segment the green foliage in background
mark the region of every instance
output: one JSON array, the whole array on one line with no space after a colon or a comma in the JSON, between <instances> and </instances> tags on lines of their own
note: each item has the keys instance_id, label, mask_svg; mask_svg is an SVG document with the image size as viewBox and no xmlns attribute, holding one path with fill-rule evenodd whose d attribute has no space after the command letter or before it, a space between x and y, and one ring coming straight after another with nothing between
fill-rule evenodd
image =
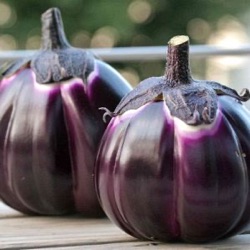
<instances>
[{"instance_id":1,"label":"green foliage in background","mask_svg":"<svg viewBox=\"0 0 250 250\"><path fill-rule=\"evenodd\" d=\"M168 40L174 35L185 34L189 35L192 44L202 44L207 43L209 39L218 28L218 22L225 16L233 18L242 22L246 21L245 16L247 16L249 1L245 0L137 0L44 0L40 1L34 0L0 0L0 4L7 4L11 10L11 17L8 22L1 24L1 14L4 10L0 8L0 49L6 49L5 47L1 48L1 35L5 35L7 49L39 49L41 27L40 18L41 14L51 7L58 7L61 11L64 23L66 34L71 44L77 47L94 47L135 46L166 45ZM157 62L152 65L152 63L130 63L129 66L125 64L115 64L120 69L128 69L133 73L135 70L141 79L149 76L162 74L164 67L164 62Z\"/></svg>"},{"instance_id":2,"label":"green foliage in background","mask_svg":"<svg viewBox=\"0 0 250 250\"><path fill-rule=\"evenodd\" d=\"M116 46L130 46L133 42L133 38L138 37L138 34L145 38L138 41L138 45L164 45L170 37L179 34L187 34L187 23L194 18L201 18L207 21L214 28L217 21L224 15L233 15L237 17L246 10L247 1L237 0L165 0L115 0L46 0L40 1L34 0L0 0L0 2L7 2L13 9L16 16L16 21L12 26L0 27L2 33L7 33L13 35L18 41L18 48L23 49L28 35L40 35L40 15L47 9L51 7L57 7L61 10L67 35L70 38L80 30L85 30L89 32L91 36L97 30L104 26L109 26L113 27L117 30L119 37ZM134 2L142 2L144 1L149 2L152 9L149 18L143 22L139 23L133 22L129 16L128 11L129 6Z\"/></svg>"}]
</instances>

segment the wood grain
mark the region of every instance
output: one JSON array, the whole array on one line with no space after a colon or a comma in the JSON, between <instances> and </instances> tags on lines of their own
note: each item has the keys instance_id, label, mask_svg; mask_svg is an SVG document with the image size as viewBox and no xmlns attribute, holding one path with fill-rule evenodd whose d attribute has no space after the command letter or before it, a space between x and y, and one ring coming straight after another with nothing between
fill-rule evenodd
<instances>
[{"instance_id":1,"label":"wood grain","mask_svg":"<svg viewBox=\"0 0 250 250\"><path fill-rule=\"evenodd\" d=\"M48 249L67 250L94 249L92 250L133 249L139 250L146 249L151 249L155 250L164 249L193 249L197 250L214 249L250 249L250 235L246 234L230 238L230 239L209 244L200 245L184 244L167 244L155 242L140 241L126 234L113 224L107 219L86 219L79 216L50 217L42 216L26 216L17 212L6 206L0 202L0 249Z\"/></svg>"}]
</instances>

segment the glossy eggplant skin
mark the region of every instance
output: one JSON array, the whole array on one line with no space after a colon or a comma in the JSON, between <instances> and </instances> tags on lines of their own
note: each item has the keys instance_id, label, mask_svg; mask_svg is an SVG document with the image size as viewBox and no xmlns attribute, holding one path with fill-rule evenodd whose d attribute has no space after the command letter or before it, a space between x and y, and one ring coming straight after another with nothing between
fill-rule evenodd
<instances>
[{"instance_id":1,"label":"glossy eggplant skin","mask_svg":"<svg viewBox=\"0 0 250 250\"><path fill-rule=\"evenodd\" d=\"M107 64L95 58L93 70L87 75L85 80L79 78L75 78L47 84L41 84L36 81L36 75L29 66L22 68L11 76L3 78L0 87L0 101L1 105L0 116L0 198L8 205L24 213L31 214L57 215L67 213L79 212L86 216L98 216L103 215L94 190L93 177L93 168L99 142L106 126L102 119L102 112L97 108L108 105L113 110L122 97L132 89L121 75Z\"/></svg>"},{"instance_id":2,"label":"glossy eggplant skin","mask_svg":"<svg viewBox=\"0 0 250 250\"><path fill-rule=\"evenodd\" d=\"M219 96L218 101L218 109L213 123L196 126L188 125L179 119L171 115L164 101L153 101L135 110L130 110L112 119L101 141L95 169L95 184L99 200L105 212L112 221L127 233L140 239L168 241L183 241L196 243L212 241L242 232L249 223L250 219L250 195L249 191L250 173L250 113L239 101L227 96Z\"/></svg>"}]
</instances>

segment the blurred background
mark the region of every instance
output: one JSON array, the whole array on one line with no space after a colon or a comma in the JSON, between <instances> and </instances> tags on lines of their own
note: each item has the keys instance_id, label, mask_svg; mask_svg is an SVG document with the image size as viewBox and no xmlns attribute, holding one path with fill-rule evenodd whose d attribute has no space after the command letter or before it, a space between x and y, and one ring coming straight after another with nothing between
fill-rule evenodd
<instances>
[{"instance_id":1,"label":"blurred background","mask_svg":"<svg viewBox=\"0 0 250 250\"><path fill-rule=\"evenodd\" d=\"M61 11L66 34L71 44L76 47L91 48L132 47L139 46L166 46L169 39L176 35L188 35L192 45L203 44L218 45L231 48L250 43L250 1L244 0L138 0L64 0L45 0L41 1L33 0L0 0L0 51L19 50L34 50L40 48L40 34L41 30L40 15L50 7L58 7ZM214 80L233 87L238 91L245 87L250 87L250 55L243 56L213 56L199 58L191 56L191 65L194 78ZM147 77L152 76L162 75L165 67L165 60L129 62L124 63L116 62L111 64L134 86Z\"/></svg>"}]
</instances>

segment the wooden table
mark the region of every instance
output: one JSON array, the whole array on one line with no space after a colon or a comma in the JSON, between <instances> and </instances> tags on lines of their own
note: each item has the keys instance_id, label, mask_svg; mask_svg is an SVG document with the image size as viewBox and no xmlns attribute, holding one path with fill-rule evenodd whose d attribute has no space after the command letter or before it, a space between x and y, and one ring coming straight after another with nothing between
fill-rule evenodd
<instances>
[{"instance_id":1,"label":"wooden table","mask_svg":"<svg viewBox=\"0 0 250 250\"><path fill-rule=\"evenodd\" d=\"M157 250L162 249L193 249L197 250L208 249L229 249L233 250L250 249L250 235L246 234L233 237L230 239L209 244L200 245L182 244L165 244L157 242L140 241L126 234L113 224L107 219L84 219L78 216L51 217L39 216L26 216L19 213L6 206L0 202L0 249L54 249L58 250L97 249L113 250L132 249L138 250L147 249Z\"/></svg>"}]
</instances>

